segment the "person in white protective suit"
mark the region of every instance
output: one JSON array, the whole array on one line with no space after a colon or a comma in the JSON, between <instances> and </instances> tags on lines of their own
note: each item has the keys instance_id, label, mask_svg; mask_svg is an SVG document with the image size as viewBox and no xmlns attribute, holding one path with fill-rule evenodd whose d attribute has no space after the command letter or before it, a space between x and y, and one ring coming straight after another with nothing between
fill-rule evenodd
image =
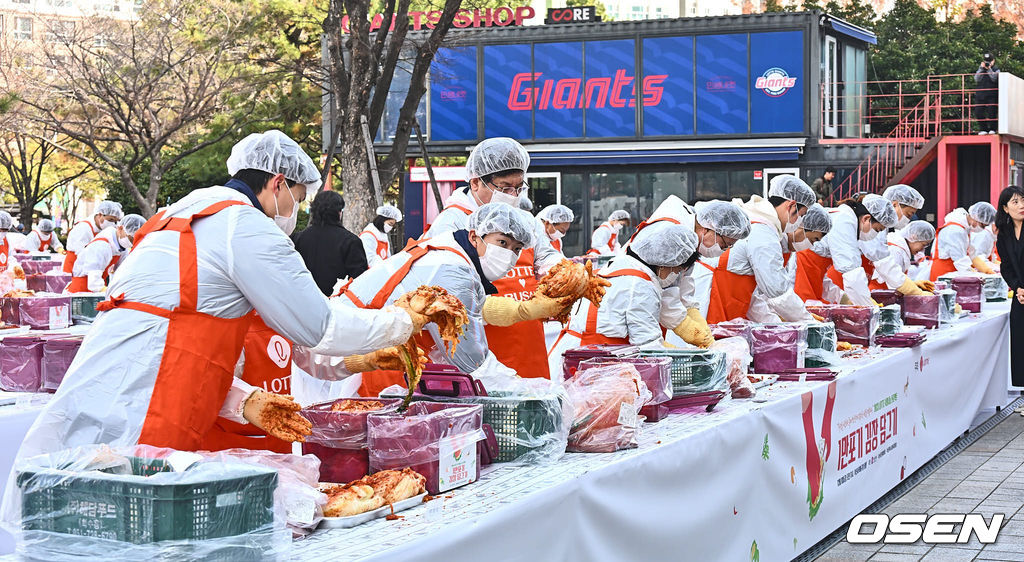
<instances>
[{"instance_id":1,"label":"person in white protective suit","mask_svg":"<svg viewBox=\"0 0 1024 562\"><path fill-rule=\"evenodd\" d=\"M993 264L997 261L998 257L995 244L996 236L994 224L985 227L979 232L972 232L970 235L970 245L975 251L977 255L982 257Z\"/></svg>"},{"instance_id":2,"label":"person in white protective suit","mask_svg":"<svg viewBox=\"0 0 1024 562\"><path fill-rule=\"evenodd\" d=\"M366 256L368 266L373 267L392 255L390 243L388 236L398 222L402 220L402 214L398 208L392 205L386 204L377 208L374 220L366 226L359 236Z\"/></svg>"},{"instance_id":3,"label":"person in white protective suit","mask_svg":"<svg viewBox=\"0 0 1024 562\"><path fill-rule=\"evenodd\" d=\"M992 265L970 245L969 235L979 233L994 222L996 213L994 206L986 202L976 202L968 210L959 207L945 216L943 225L938 229L933 250L930 278L934 282L939 276L956 271L965 272L976 271L988 274L995 273Z\"/></svg>"},{"instance_id":4,"label":"person in white protective suit","mask_svg":"<svg viewBox=\"0 0 1024 562\"><path fill-rule=\"evenodd\" d=\"M496 295L495 281L502 279L513 267L522 251L532 245L534 226L532 216L504 203L490 203L481 206L469 216L468 228L439 234L405 249L353 281L334 300L350 307L375 308L392 303L403 294L424 285L441 287L460 300L467 310L469 321L450 361L463 372L472 373L486 363L497 360L489 350L484 325L507 326L526 320L537 320L554 316L572 304L579 296L569 299L552 299L536 292L531 299L521 301ZM352 373L361 373L360 396L377 396L381 390L395 384L404 385L402 372L395 368L400 364L391 350L347 358L341 361L313 356L312 371L329 370L335 378L345 377ZM431 353L435 359L445 359L444 352L435 345Z\"/></svg>"},{"instance_id":5,"label":"person in white protective suit","mask_svg":"<svg viewBox=\"0 0 1024 562\"><path fill-rule=\"evenodd\" d=\"M12 239L12 230L14 226L13 217L7 211L0 211L0 272L6 271L6 269L17 262L14 256L18 247L17 241Z\"/></svg>"},{"instance_id":6,"label":"person in white protective suit","mask_svg":"<svg viewBox=\"0 0 1024 562\"><path fill-rule=\"evenodd\" d=\"M741 206L733 202L717 201L698 202L693 208L674 195L670 195L652 214L649 218L638 225L636 232L640 232L651 225L661 222L680 224L693 231L698 237L698 252L701 258L709 260L719 259L736 243L750 234L751 224L748 216ZM683 272L675 286L667 288L662 292L661 322L664 328L672 331L687 343L705 348L714 342L705 317L701 312L695 289L694 271L690 268Z\"/></svg>"},{"instance_id":7,"label":"person in white protective suit","mask_svg":"<svg viewBox=\"0 0 1024 562\"><path fill-rule=\"evenodd\" d=\"M624 210L616 210L610 214L607 221L599 225L594 231L592 235L590 248L586 255L598 255L607 256L619 254L621 247L621 242L619 236L623 228L627 228L631 222L631 218L628 212Z\"/></svg>"},{"instance_id":8,"label":"person in white protective suit","mask_svg":"<svg viewBox=\"0 0 1024 562\"><path fill-rule=\"evenodd\" d=\"M83 220L78 222L72 227L67 236L66 253L62 270L66 273L73 273L73 267L78 254L103 230L108 227L113 227L124 216L120 203L112 201L103 201L97 205L96 210L91 220Z\"/></svg>"},{"instance_id":9,"label":"person in white protective suit","mask_svg":"<svg viewBox=\"0 0 1024 562\"><path fill-rule=\"evenodd\" d=\"M57 252L64 252L63 246L54 231L55 227L54 222L50 219L42 219L22 243L21 250L28 252L42 252L50 250Z\"/></svg>"},{"instance_id":10,"label":"person in white protective suit","mask_svg":"<svg viewBox=\"0 0 1024 562\"><path fill-rule=\"evenodd\" d=\"M548 356L550 373L557 377L561 377L563 356L566 350L588 344L630 344L639 346L658 345L662 340L661 313L662 293L665 289L676 285L680 276L696 262L700 255L697 251L698 237L691 228L666 221L651 224L638 233L623 253L612 260L599 274L610 282L600 307L594 307L589 301L583 302L573 313L569 323L556 340Z\"/></svg>"},{"instance_id":11,"label":"person in white protective suit","mask_svg":"<svg viewBox=\"0 0 1024 562\"><path fill-rule=\"evenodd\" d=\"M326 300L287 237L294 226L299 203L321 184L318 168L296 143L278 130L248 136L233 148L228 167L237 171L225 185L195 190L153 217L135 235L135 246L111 280L107 298L58 391L36 419L19 452L19 458L102 442L115 447L139 444L200 451L218 415L236 422L252 424L283 440L294 441L309 431L309 424L297 414L298 406L287 397L275 395L248 385L233 376L254 309L276 331L297 344L328 355L353 355L403 343L427 321L422 314L397 308L362 310Z\"/></svg>"},{"instance_id":12,"label":"person in white protective suit","mask_svg":"<svg viewBox=\"0 0 1024 562\"><path fill-rule=\"evenodd\" d=\"M797 253L796 293L805 301L826 301L836 297L826 297L824 289L826 277L844 293L839 297L840 302L864 306L873 305L869 287L869 278L873 270L873 262L863 254L860 242L869 242L886 229L895 226L897 219L896 211L890 201L878 194L869 194L841 202L832 212L832 229L813 249ZM910 282L914 290L919 290L916 284Z\"/></svg>"},{"instance_id":13,"label":"person in white protective suit","mask_svg":"<svg viewBox=\"0 0 1024 562\"><path fill-rule=\"evenodd\" d=\"M786 321L808 320L812 318L801 299L795 294L786 269L786 258L784 248L788 251L788 234L797 232L809 208L816 203L817 198L810 186L795 176L782 174L771 179L768 200L754 194L746 204L738 199L733 202L742 206L751 221L750 235L735 244L728 254L721 257L713 273L707 320L713 323L748 317L755 295L766 303L771 312Z\"/></svg>"},{"instance_id":14,"label":"person in white protective suit","mask_svg":"<svg viewBox=\"0 0 1024 562\"><path fill-rule=\"evenodd\" d=\"M929 281L915 281L909 276L906 268L901 268L895 256L888 248L888 235L884 236L876 236L873 240L860 242L862 254L870 263L871 272L869 278L869 290L892 289L904 295L920 295L927 294L935 288ZM924 197L913 187L903 184L899 184L887 187L881 196L890 201L898 218L893 230L901 229L910 223L911 217L924 206Z\"/></svg>"},{"instance_id":15,"label":"person in white protective suit","mask_svg":"<svg viewBox=\"0 0 1024 562\"><path fill-rule=\"evenodd\" d=\"M901 229L888 233L886 246L894 262L903 274L909 274L914 260L914 256L923 251L933 242L936 232L934 227L926 221L918 220L911 222ZM929 281L917 282L927 291L934 291L934 285Z\"/></svg>"},{"instance_id":16,"label":"person in white protective suit","mask_svg":"<svg viewBox=\"0 0 1024 562\"><path fill-rule=\"evenodd\" d=\"M112 272L119 262L131 249L136 232L144 225L146 219L136 214L130 214L123 217L116 226L104 228L79 254L75 262L72 279L67 291L72 293L89 292L101 292L106 286Z\"/></svg>"},{"instance_id":17,"label":"person in white protective suit","mask_svg":"<svg viewBox=\"0 0 1024 562\"><path fill-rule=\"evenodd\" d=\"M546 207L539 212L535 218L536 224L536 230L535 235L537 239L547 238L554 249L558 252L561 257L565 257L562 247L562 239L568 231L575 218L573 211L567 206L559 204L554 204Z\"/></svg>"},{"instance_id":18,"label":"person in white protective suit","mask_svg":"<svg viewBox=\"0 0 1024 562\"><path fill-rule=\"evenodd\" d=\"M797 260L793 255L799 252L813 249L817 243L831 230L832 225L831 216L827 209L816 203L808 208L807 213L803 216L799 227L796 231L786 234L787 239L784 245L784 260L790 284L795 285L797 266ZM762 323L776 323L781 322L781 318L773 312L760 292L755 291L748 312L747 318L752 321ZM831 282L826 279L826 284Z\"/></svg>"}]
</instances>

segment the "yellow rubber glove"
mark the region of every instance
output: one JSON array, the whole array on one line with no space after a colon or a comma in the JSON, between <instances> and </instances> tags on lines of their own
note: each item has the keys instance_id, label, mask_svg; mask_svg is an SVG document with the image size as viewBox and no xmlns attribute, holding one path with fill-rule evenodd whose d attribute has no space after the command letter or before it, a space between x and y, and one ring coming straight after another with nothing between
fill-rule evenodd
<instances>
[{"instance_id":1,"label":"yellow rubber glove","mask_svg":"<svg viewBox=\"0 0 1024 562\"><path fill-rule=\"evenodd\" d=\"M875 301L872 297L871 301L873 305L879 308L883 307L882 306L879 302Z\"/></svg>"},{"instance_id":2,"label":"yellow rubber glove","mask_svg":"<svg viewBox=\"0 0 1024 562\"><path fill-rule=\"evenodd\" d=\"M405 366L397 347L392 347L375 351L368 354L360 355L353 355L344 357L343 362L346 369L353 373L358 373L377 370L392 370L405 371Z\"/></svg>"},{"instance_id":3,"label":"yellow rubber glove","mask_svg":"<svg viewBox=\"0 0 1024 562\"><path fill-rule=\"evenodd\" d=\"M845 305L853 305L852 301L847 294L843 293L842 298L841 296L840 304Z\"/></svg>"},{"instance_id":4,"label":"yellow rubber glove","mask_svg":"<svg viewBox=\"0 0 1024 562\"><path fill-rule=\"evenodd\" d=\"M934 283L928 280L924 280L920 281L915 281L915 284L921 289L928 292L932 293L935 291L935 287Z\"/></svg>"},{"instance_id":5,"label":"yellow rubber glove","mask_svg":"<svg viewBox=\"0 0 1024 562\"><path fill-rule=\"evenodd\" d=\"M960 304L956 304L954 310L955 315L959 316L962 312L963 310Z\"/></svg>"},{"instance_id":6,"label":"yellow rubber glove","mask_svg":"<svg viewBox=\"0 0 1024 562\"><path fill-rule=\"evenodd\" d=\"M982 273L987 274L994 274L994 270L990 267L986 259L980 256L976 256L972 259L972 263L976 270Z\"/></svg>"},{"instance_id":7,"label":"yellow rubber glove","mask_svg":"<svg viewBox=\"0 0 1024 562\"><path fill-rule=\"evenodd\" d=\"M706 321L701 315L699 309L695 308L688 309L685 319L672 331L687 343L703 348L707 348L714 343L713 337Z\"/></svg>"},{"instance_id":8,"label":"yellow rubber glove","mask_svg":"<svg viewBox=\"0 0 1024 562\"><path fill-rule=\"evenodd\" d=\"M575 297L550 298L540 293L534 293L533 298L522 302L506 297L488 296L485 300L482 315L485 322L490 325L499 326L509 326L518 322L528 320L540 320L550 318L557 315L575 302Z\"/></svg>"},{"instance_id":9,"label":"yellow rubber glove","mask_svg":"<svg viewBox=\"0 0 1024 562\"><path fill-rule=\"evenodd\" d=\"M300 405L294 402L291 396L274 394L261 390L256 390L246 401L243 407L243 417L249 422L272 436L288 442L304 441L306 436L311 434L311 423L298 413L301 409Z\"/></svg>"},{"instance_id":10,"label":"yellow rubber glove","mask_svg":"<svg viewBox=\"0 0 1024 562\"><path fill-rule=\"evenodd\" d=\"M895 290L901 294L906 295L928 295L930 293L922 289L914 282L908 278L906 278L901 286Z\"/></svg>"}]
</instances>

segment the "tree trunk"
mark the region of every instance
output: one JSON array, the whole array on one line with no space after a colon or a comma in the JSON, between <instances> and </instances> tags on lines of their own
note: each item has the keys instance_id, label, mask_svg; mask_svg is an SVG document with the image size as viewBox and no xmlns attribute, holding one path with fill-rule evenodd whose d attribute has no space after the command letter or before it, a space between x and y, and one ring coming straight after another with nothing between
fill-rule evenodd
<instances>
[{"instance_id":1,"label":"tree trunk","mask_svg":"<svg viewBox=\"0 0 1024 562\"><path fill-rule=\"evenodd\" d=\"M340 144L338 154L341 166L341 172L345 203L343 224L349 230L357 234L375 217L376 203L371 191L370 172L364 141L348 140Z\"/></svg>"},{"instance_id":2,"label":"tree trunk","mask_svg":"<svg viewBox=\"0 0 1024 562\"><path fill-rule=\"evenodd\" d=\"M32 197L27 197L19 202L20 212L20 221L24 226L24 233L27 235L31 230L34 224L34 207L37 202Z\"/></svg>"}]
</instances>

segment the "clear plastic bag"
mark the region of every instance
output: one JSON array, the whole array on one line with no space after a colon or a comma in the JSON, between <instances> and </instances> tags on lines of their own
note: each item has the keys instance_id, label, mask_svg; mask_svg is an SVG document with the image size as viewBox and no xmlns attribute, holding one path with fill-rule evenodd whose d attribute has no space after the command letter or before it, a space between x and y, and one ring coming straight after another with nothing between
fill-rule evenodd
<instances>
[{"instance_id":1,"label":"clear plastic bag","mask_svg":"<svg viewBox=\"0 0 1024 562\"><path fill-rule=\"evenodd\" d=\"M957 300L957 292L951 289L945 289L935 293L938 298L938 322L940 325L945 324L949 324L955 321L958 317L956 310Z\"/></svg>"},{"instance_id":2,"label":"clear plastic bag","mask_svg":"<svg viewBox=\"0 0 1024 562\"><path fill-rule=\"evenodd\" d=\"M839 305L828 305L819 307L807 307L808 311L834 323L839 341L860 345L867 347L874 345L874 336L877 329L879 317L879 309L875 306Z\"/></svg>"},{"instance_id":3,"label":"clear plastic bag","mask_svg":"<svg viewBox=\"0 0 1024 562\"><path fill-rule=\"evenodd\" d=\"M18 554L27 558L58 561L90 559L138 560L261 559L287 555L292 540L282 513L275 514L274 494L279 482L276 470L242 462L205 459L174 463L174 456L190 454L142 445L114 450L104 445L92 445L16 461L13 473L15 486L8 491L16 497L5 499L3 523L18 541Z\"/></svg>"},{"instance_id":4,"label":"clear plastic bag","mask_svg":"<svg viewBox=\"0 0 1024 562\"><path fill-rule=\"evenodd\" d=\"M813 368L837 365L841 359L837 351L837 334L835 326L832 322L807 322L807 350L805 356L805 367Z\"/></svg>"},{"instance_id":5,"label":"clear plastic bag","mask_svg":"<svg viewBox=\"0 0 1024 562\"><path fill-rule=\"evenodd\" d=\"M12 392L39 392L42 384L41 370L45 339L35 336L13 336L0 340L0 389Z\"/></svg>"},{"instance_id":6,"label":"clear plastic bag","mask_svg":"<svg viewBox=\"0 0 1024 562\"><path fill-rule=\"evenodd\" d=\"M734 337L740 337L749 340L749 334L750 330L756 323L742 318L738 318L709 326L713 337L716 339L722 339Z\"/></svg>"},{"instance_id":7,"label":"clear plastic bag","mask_svg":"<svg viewBox=\"0 0 1024 562\"><path fill-rule=\"evenodd\" d=\"M715 341L709 348L713 350L722 351L726 355L727 373L726 378L730 388L732 398L750 398L754 396L755 390L747 376L748 369L753 359L750 353L750 345L744 337L730 337Z\"/></svg>"},{"instance_id":8,"label":"clear plastic bag","mask_svg":"<svg viewBox=\"0 0 1024 562\"><path fill-rule=\"evenodd\" d=\"M754 372L760 374L773 374L789 369L804 367L807 344L807 327L799 323L783 323L757 326L751 329L751 350Z\"/></svg>"},{"instance_id":9,"label":"clear plastic bag","mask_svg":"<svg viewBox=\"0 0 1024 562\"><path fill-rule=\"evenodd\" d=\"M955 302L955 291L943 290L931 295L904 295L903 300L903 320L906 325L918 325L930 328L937 328L941 319L940 311L942 307L939 300L952 298Z\"/></svg>"},{"instance_id":10,"label":"clear plastic bag","mask_svg":"<svg viewBox=\"0 0 1024 562\"><path fill-rule=\"evenodd\" d=\"M634 366L652 394L652 399L644 405L662 404L672 399L673 393L671 374L671 368L672 360L668 357L647 356L649 357L599 358L584 360L579 365L579 370L603 366L626 363Z\"/></svg>"},{"instance_id":11,"label":"clear plastic bag","mask_svg":"<svg viewBox=\"0 0 1024 562\"><path fill-rule=\"evenodd\" d=\"M611 452L621 449L637 447L642 418L639 413L644 404L651 399L651 393L634 366L627 364L618 364L577 371L575 375L566 382L566 389L573 407L574 417L568 440L568 450L575 452Z\"/></svg>"},{"instance_id":12,"label":"clear plastic bag","mask_svg":"<svg viewBox=\"0 0 1024 562\"><path fill-rule=\"evenodd\" d=\"M903 327L902 314L902 307L898 304L892 304L880 308L879 321L875 336L888 336L893 335L901 331Z\"/></svg>"}]
</instances>

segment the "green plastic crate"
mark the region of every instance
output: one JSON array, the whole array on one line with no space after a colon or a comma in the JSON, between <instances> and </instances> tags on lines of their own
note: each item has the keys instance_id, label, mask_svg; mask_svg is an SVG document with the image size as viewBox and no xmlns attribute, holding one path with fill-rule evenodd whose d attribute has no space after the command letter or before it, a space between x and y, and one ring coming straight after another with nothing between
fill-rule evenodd
<instances>
[{"instance_id":1,"label":"green plastic crate","mask_svg":"<svg viewBox=\"0 0 1024 562\"><path fill-rule=\"evenodd\" d=\"M837 351L837 337L834 322L807 322L807 350L805 356L805 367L812 368L832 366L833 362L827 358L834 357Z\"/></svg>"},{"instance_id":2,"label":"green plastic crate","mask_svg":"<svg viewBox=\"0 0 1024 562\"><path fill-rule=\"evenodd\" d=\"M414 395L413 400L478 405L483 406L483 423L491 426L497 440L499 452L496 462L510 462L537 450L541 454L542 449L552 447L552 443L562 431L562 406L557 396L524 398L510 393L489 392L487 396L453 398L449 397ZM398 396L382 396L382 398L401 398Z\"/></svg>"},{"instance_id":3,"label":"green plastic crate","mask_svg":"<svg viewBox=\"0 0 1024 562\"><path fill-rule=\"evenodd\" d=\"M22 527L27 532L42 532L53 540L57 534L141 544L172 540L204 540L246 534L273 524L273 494L277 484L277 473L273 470L243 465L225 465L225 478L198 482L149 484L135 477L171 471L162 460L130 457L133 476L109 474L97 471L79 472L51 469L18 472L17 483L22 495ZM82 538L68 538L68 548L72 549Z\"/></svg>"},{"instance_id":4,"label":"green plastic crate","mask_svg":"<svg viewBox=\"0 0 1024 562\"><path fill-rule=\"evenodd\" d=\"M727 369L727 360L724 352L715 350L666 349L662 350L644 350L640 353L640 357L672 357L672 363L670 370L674 396L729 389L726 379Z\"/></svg>"},{"instance_id":5,"label":"green plastic crate","mask_svg":"<svg viewBox=\"0 0 1024 562\"><path fill-rule=\"evenodd\" d=\"M899 304L894 304L880 308L879 322L875 334L877 336L889 336L898 333L903 327L901 308Z\"/></svg>"},{"instance_id":6,"label":"green plastic crate","mask_svg":"<svg viewBox=\"0 0 1024 562\"><path fill-rule=\"evenodd\" d=\"M106 298L101 295L71 295L71 316L74 317L96 318L98 312L96 306Z\"/></svg>"}]
</instances>

